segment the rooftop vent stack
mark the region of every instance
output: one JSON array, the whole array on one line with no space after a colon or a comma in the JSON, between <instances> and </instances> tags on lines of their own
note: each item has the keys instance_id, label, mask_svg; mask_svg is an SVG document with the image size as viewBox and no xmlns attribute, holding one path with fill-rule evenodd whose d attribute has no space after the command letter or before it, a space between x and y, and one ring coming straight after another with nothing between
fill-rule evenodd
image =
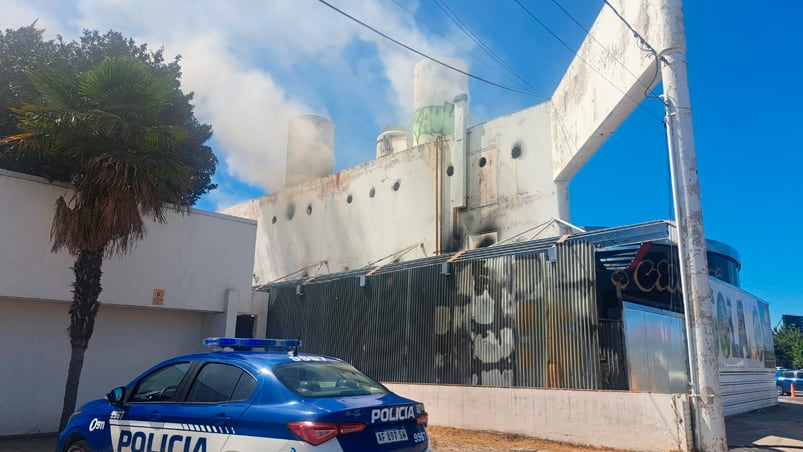
<instances>
[{"instance_id":1,"label":"rooftop vent stack","mask_svg":"<svg viewBox=\"0 0 803 452\"><path fill-rule=\"evenodd\" d=\"M469 83L468 76L430 60L426 59L418 62L414 69L413 130L413 145L418 145L434 141L437 137L454 133L454 98L460 95L469 93ZM453 58L443 58L440 60L451 66L468 73L468 65L464 60Z\"/></svg>"},{"instance_id":2,"label":"rooftop vent stack","mask_svg":"<svg viewBox=\"0 0 803 452\"><path fill-rule=\"evenodd\" d=\"M290 120L288 128L285 187L293 186L306 181L323 177L332 173L334 168L334 125L330 118L314 115L301 115Z\"/></svg>"},{"instance_id":3,"label":"rooftop vent stack","mask_svg":"<svg viewBox=\"0 0 803 452\"><path fill-rule=\"evenodd\" d=\"M378 135L376 143L376 158L378 158L389 155L395 152L403 151L410 148L412 143L412 136L409 128L402 126L389 126L384 128L382 132Z\"/></svg>"}]
</instances>

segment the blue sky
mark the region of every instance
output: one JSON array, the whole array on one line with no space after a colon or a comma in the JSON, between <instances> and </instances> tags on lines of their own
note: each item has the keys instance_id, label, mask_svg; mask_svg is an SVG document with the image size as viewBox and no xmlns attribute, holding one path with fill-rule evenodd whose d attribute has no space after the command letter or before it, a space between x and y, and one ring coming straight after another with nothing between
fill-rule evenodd
<instances>
[{"instance_id":1,"label":"blue sky","mask_svg":"<svg viewBox=\"0 0 803 452\"><path fill-rule=\"evenodd\" d=\"M336 171L375 158L375 138L385 125L411 123L412 67L419 57L364 29L314 0L240 1L236 2L128 0L5 0L0 27L15 28L38 20L49 36L77 37L81 29L117 30L155 48L165 46L167 55L182 54L184 71L183 88L196 91L196 114L216 131L211 143L221 161L216 177L221 189L203 198L198 207L214 210L281 188L287 118L302 112L331 116L336 126ZM739 0L728 2L684 1L693 117L706 235L735 247L742 257L741 286L770 303L774 324L782 314L803 315L803 279L794 229L803 222L803 145L797 136L803 128L803 108L795 87L803 70L799 48L803 41L803 2L782 0L768 4ZM489 1L461 0L330 0L335 5L413 47L437 56L456 56L467 60L471 72L503 84L516 83L445 15L438 3L448 6L473 33L520 76L544 93L551 94L574 55L511 0ZM673 217L665 133L660 122L664 108L657 99L647 99L572 180L570 186L571 222L578 225L619 225ZM507 92L472 80L470 86L472 123L477 123L540 103L539 98ZM520 0L546 25L574 50L586 34L550 0ZM603 5L602 0L555 0L588 29Z\"/></svg>"}]
</instances>

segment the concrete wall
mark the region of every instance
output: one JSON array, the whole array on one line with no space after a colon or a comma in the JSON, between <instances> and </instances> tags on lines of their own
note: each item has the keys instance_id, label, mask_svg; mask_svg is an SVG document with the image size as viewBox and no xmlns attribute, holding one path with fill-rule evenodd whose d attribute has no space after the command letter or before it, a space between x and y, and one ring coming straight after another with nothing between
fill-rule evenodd
<instances>
[{"instance_id":1,"label":"concrete wall","mask_svg":"<svg viewBox=\"0 0 803 452\"><path fill-rule=\"evenodd\" d=\"M525 388L504 388L419 385L388 383L387 387L401 395L425 403L431 424L456 428L517 434L570 443L637 451L690 451L691 434L689 410L685 395L619 392L604 392Z\"/></svg>"},{"instance_id":2,"label":"concrete wall","mask_svg":"<svg viewBox=\"0 0 803 452\"><path fill-rule=\"evenodd\" d=\"M105 258L103 268L101 303L134 306L153 306L153 289L166 289L163 308L218 312L226 309L227 290L232 289L249 294L251 286L256 225L254 221L194 209L191 215L183 216L173 213L167 215L167 224L148 223L145 240L138 242L134 251L122 257ZM74 276L70 270L74 259L65 252L51 254L50 230L56 198L69 195L69 189L62 186L50 184L38 178L0 170L0 250L0 297L35 300L68 301L72 299L71 286Z\"/></svg>"},{"instance_id":3,"label":"concrete wall","mask_svg":"<svg viewBox=\"0 0 803 452\"><path fill-rule=\"evenodd\" d=\"M79 392L79 404L102 396L113 387L125 384L142 371L168 357L200 350L202 337L234 334L237 313L257 314L264 325L266 310L264 300L251 300L251 288L256 221L196 210L186 217L169 213L167 225L147 224L147 235L130 255L105 259L103 266L101 306L85 360ZM38 178L0 170L0 336L0 411L0 436L55 431L61 410L70 351L68 334L73 258L66 253L52 254L49 235L56 198L69 195L69 187L51 184ZM154 289L165 289L163 305L154 305Z\"/></svg>"},{"instance_id":4,"label":"concrete wall","mask_svg":"<svg viewBox=\"0 0 803 452\"><path fill-rule=\"evenodd\" d=\"M316 270L322 274L363 267L372 262L418 244L424 244L410 251L404 258L415 258L431 255L434 250L435 224L434 170L435 160L434 146L426 145L409 151L399 152L323 178L299 184L261 198L238 205L224 211L233 214L243 214L251 218L257 216L258 224L254 270L257 284L263 284L298 271L296 277L315 274ZM327 262L318 269L322 260Z\"/></svg>"},{"instance_id":5,"label":"concrete wall","mask_svg":"<svg viewBox=\"0 0 803 452\"><path fill-rule=\"evenodd\" d=\"M655 58L648 51L642 51L633 35L611 10L603 5L600 13L573 61L570 65L552 97L551 122L552 133L553 171L554 179L558 181L569 181L574 175L629 115L644 98L645 91L651 90L661 79L660 71L656 76ZM664 23L659 20L660 1L621 0L610 0L612 4L635 29L660 53L665 47Z\"/></svg>"},{"instance_id":6,"label":"concrete wall","mask_svg":"<svg viewBox=\"0 0 803 452\"><path fill-rule=\"evenodd\" d=\"M551 168L552 160L548 104L543 104L469 128L468 141L468 209L460 212L458 229L462 234L469 235L492 231L498 232L498 241L507 240L553 218L569 219L567 183L553 181ZM562 232L555 226L547 229L541 237L557 236ZM512 154L513 147L518 147L521 154L515 159ZM483 158L485 166L480 166ZM525 234L522 238L530 237Z\"/></svg>"},{"instance_id":7,"label":"concrete wall","mask_svg":"<svg viewBox=\"0 0 803 452\"><path fill-rule=\"evenodd\" d=\"M56 431L61 411L70 352L69 339L66 331L69 324L68 303L0 300L0 341L3 345L0 356L0 419L0 436ZM79 404L101 397L114 387L126 384L143 371L162 360L177 355L201 350L202 331L205 320L214 315L197 312L148 308L129 308L103 304L97 316L95 331L86 354L79 392Z\"/></svg>"}]
</instances>

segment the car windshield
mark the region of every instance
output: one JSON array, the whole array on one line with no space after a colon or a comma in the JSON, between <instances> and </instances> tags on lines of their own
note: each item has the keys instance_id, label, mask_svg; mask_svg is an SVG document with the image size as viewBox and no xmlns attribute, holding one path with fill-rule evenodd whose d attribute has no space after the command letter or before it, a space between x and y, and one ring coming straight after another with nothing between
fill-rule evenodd
<instances>
[{"instance_id":1,"label":"car windshield","mask_svg":"<svg viewBox=\"0 0 803 452\"><path fill-rule=\"evenodd\" d=\"M275 375L286 387L298 395L304 397L332 397L355 396L384 394L388 393L387 389L352 366L344 363L328 362L295 362L276 365L273 369Z\"/></svg>"}]
</instances>

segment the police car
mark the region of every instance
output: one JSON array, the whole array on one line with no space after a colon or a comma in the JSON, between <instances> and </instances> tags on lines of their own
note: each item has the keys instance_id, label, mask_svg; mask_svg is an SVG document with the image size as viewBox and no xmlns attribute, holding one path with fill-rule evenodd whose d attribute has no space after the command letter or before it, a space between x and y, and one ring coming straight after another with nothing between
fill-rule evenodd
<instances>
[{"instance_id":1,"label":"police car","mask_svg":"<svg viewBox=\"0 0 803 452\"><path fill-rule=\"evenodd\" d=\"M423 404L401 397L342 360L324 356L298 353L300 341L281 339L210 338L203 341L208 345L223 350L178 357L162 362L144 373L126 386L113 389L105 398L87 403L73 414L59 439L58 452L114 451L119 452L221 452L272 451L291 452L314 451L431 451L426 430L428 417ZM262 348L266 351L242 351L242 347Z\"/></svg>"}]
</instances>

